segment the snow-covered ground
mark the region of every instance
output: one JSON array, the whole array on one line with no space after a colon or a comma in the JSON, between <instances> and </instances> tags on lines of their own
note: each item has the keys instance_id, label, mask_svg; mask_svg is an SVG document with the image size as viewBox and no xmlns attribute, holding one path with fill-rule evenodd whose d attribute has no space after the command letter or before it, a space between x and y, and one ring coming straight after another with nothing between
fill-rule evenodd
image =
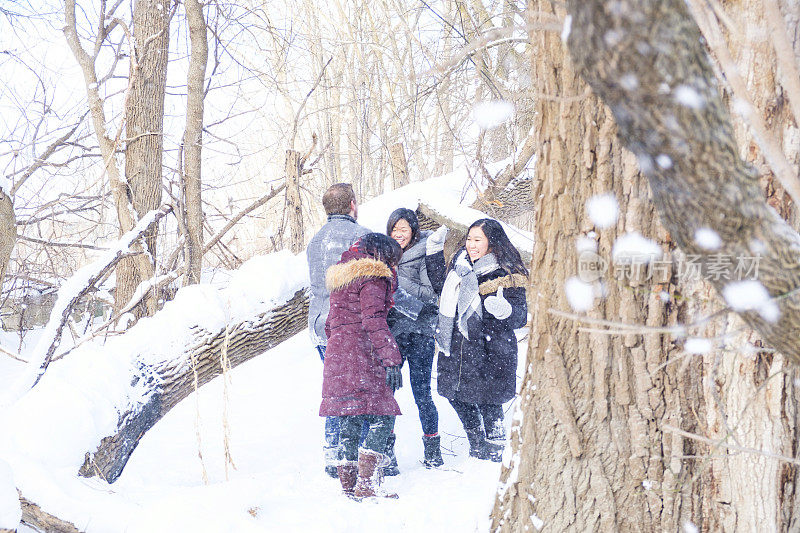
<instances>
[{"instance_id":1,"label":"snow-covered ground","mask_svg":"<svg viewBox=\"0 0 800 533\"><path fill-rule=\"evenodd\" d=\"M500 465L467 457L468 446L458 419L445 399L433 394L438 407L446 469L432 471L422 466L421 429L404 367L404 387L396 394L404 414L396 419L397 453L401 476L386 479L386 486L399 494L399 500L354 502L341 495L339 482L324 474L321 450L323 423L318 414L321 385L321 363L304 331L290 340L231 371L226 395L223 379L219 377L170 411L141 441L120 479L111 486L97 479L82 479L69 470L48 471L44 466L26 465L23 475L36 486L35 493L48 510L64 518L73 518L80 530L95 532L178 532L315 531L324 532L375 531L456 532L485 531L498 484ZM228 425L228 445L235 467L225 468L225 419ZM203 467L208 475L208 484L203 482ZM505 421L510 425L512 416L508 411ZM521 361L526 346L520 343Z\"/></svg>"},{"instance_id":2,"label":"snow-covered ground","mask_svg":"<svg viewBox=\"0 0 800 533\"><path fill-rule=\"evenodd\" d=\"M397 419L397 454L402 474L385 482L401 496L398 500L354 502L341 495L339 482L324 475L322 459L323 419L317 416L321 390L322 364L305 331L237 368L206 385L177 406L143 437L119 480L113 484L76 476L85 451L94 450L102 436L113 433L119 411L140 399L140 390L128 384L137 361L154 363L176 355L192 338L189 332L194 324L213 332L232 319L245 320L287 299L308 280L304 256L282 252L253 258L235 272L215 272L211 282L185 288L154 317L142 320L124 336L93 339L50 365L38 387L20 397L7 393L8 406L0 409L0 529L16 527L19 514L15 488L49 512L88 532L391 531L467 532L487 529L501 465L469 458L467 441L452 407L434 392L439 410L445 469L429 470L422 466L421 428L404 368L404 384L397 396L404 414ZM415 208L421 199L468 223L479 216L464 206L475 198L462 170L447 176L415 183L360 205L359 222L375 231L384 231L389 213L398 207ZM27 333L22 348L15 333L0 332L0 348L29 359L46 329ZM16 382L32 369L0 352L0 389ZM519 378L524 368L525 343L520 344ZM513 403L506 405L506 425L511 425ZM529 235L518 231L516 235L529 247ZM225 462L226 444L234 466Z\"/></svg>"}]
</instances>

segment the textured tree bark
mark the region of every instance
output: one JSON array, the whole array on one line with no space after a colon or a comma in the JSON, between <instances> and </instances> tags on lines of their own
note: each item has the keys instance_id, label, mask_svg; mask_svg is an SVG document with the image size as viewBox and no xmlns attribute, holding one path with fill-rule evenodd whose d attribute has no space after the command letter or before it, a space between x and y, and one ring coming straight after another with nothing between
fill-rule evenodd
<instances>
[{"instance_id":1,"label":"textured tree bark","mask_svg":"<svg viewBox=\"0 0 800 533\"><path fill-rule=\"evenodd\" d=\"M748 327L766 323L756 312L729 316L688 330L690 335L726 337L726 344L706 354L690 356L676 351L671 338L657 332L605 336L579 331L559 316L548 315L548 308L565 309L563 283L574 271L575 251L564 244L582 220L561 199L567 195L581 211L589 190L603 182L620 202L621 219L613 230L635 229L668 245L675 240L686 254L698 254L711 264L710 252L701 248L693 232L702 227L712 228L723 240L716 254L752 256L752 238L764 242L759 279L773 296L795 287L797 236L765 203L753 169L739 159L733 130L697 30L681 1L568 3L572 17L568 43L577 67L608 106L601 112L595 96L586 101L587 111L575 114L581 89L556 35L533 35L536 92L559 97L539 102L540 157L533 189L537 205L530 299L533 318L527 373L512 438L514 453L510 468L505 468L493 515L493 530L606 531L677 531L692 523L702 531L793 531L798 527L797 466L766 454L795 457L798 427L797 373L779 353L757 349L741 354L747 342L760 344ZM710 283L682 280L672 271L659 284L625 286L605 278L607 296L590 316L645 326L683 325L720 309ZM747 80L758 80L758 102L768 102L778 90L757 73L774 62L739 37ZM773 345L792 346L795 301L780 300L781 318L761 331ZM624 144L635 153L638 166L649 178L651 194L669 234L654 221L644 182L637 176L631 180L632 158L619 145ZM748 33L764 35L751 25L759 19L757 3L738 3ZM747 159L766 168L753 142L742 144ZM775 106L765 105L764 112L777 130L781 120ZM773 188L767 187L770 203L791 212ZM599 253L605 255L610 244L600 230ZM535 2L530 11L552 11L547 2ZM667 304L656 297L662 290L671 297ZM719 291L728 281L710 279ZM697 433L718 446L690 438ZM750 452L726 449L728 442Z\"/></svg>"},{"instance_id":2,"label":"textured tree bark","mask_svg":"<svg viewBox=\"0 0 800 533\"><path fill-rule=\"evenodd\" d=\"M10 196L4 191L0 190L0 286L1 286L17 238L16 225L16 218L14 212L13 203Z\"/></svg>"},{"instance_id":3,"label":"textured tree bark","mask_svg":"<svg viewBox=\"0 0 800 533\"><path fill-rule=\"evenodd\" d=\"M531 184L529 179L520 179L521 174L534 155L537 135L531 131L513 161L497 174L482 193L476 198L471 207L482 211L493 217L503 220L507 220L530 210L534 204L531 194Z\"/></svg>"},{"instance_id":4,"label":"textured tree bark","mask_svg":"<svg viewBox=\"0 0 800 533\"><path fill-rule=\"evenodd\" d=\"M618 143L612 114L596 97L586 95L585 87L567 56L558 33L549 32L531 33L533 90L541 96L536 103L535 148L538 157L532 191L536 203L529 307L532 317L527 367L511 437L514 453L510 466L503 469L499 493L492 515L492 531L534 531L544 527L549 531L679 531L683 509L679 504L681 494L697 489L688 483L680 460L690 447L669 435L663 440L659 426L665 419L679 425L688 410L683 397L701 394L697 361L657 369L674 350L666 334L608 335L581 331L576 321L552 314L551 309L570 311L564 285L578 273L578 239L597 243L597 254L608 258L615 238L629 230L658 241L668 240L647 197L647 184L636 168L636 160ZM634 275L616 280L611 269L603 279L606 297L597 301L589 316L648 326L663 326L675 323L679 310L659 297L660 290L672 292L668 278L646 280ZM586 201L596 194L613 194L619 203L620 219L609 229L596 229L585 214ZM564 10L548 0L529 1L529 21L534 23L541 12L564 17Z\"/></svg>"},{"instance_id":5,"label":"textured tree bark","mask_svg":"<svg viewBox=\"0 0 800 533\"><path fill-rule=\"evenodd\" d=\"M704 359L704 372L718 385L719 399L709 404L703 424L705 435L717 442L723 441L794 457L798 435L798 389L794 384L799 372L782 354L753 349L751 353L736 353L738 346L762 346L762 339L737 317L730 318L709 329L708 334L729 338L727 349ZM798 529L796 466L751 453L735 453L724 449L701 446L701 450L709 455L706 467L696 476L708 487L703 492L703 508L714 509L707 522L709 530L773 530L794 531ZM777 66L773 42L788 25L796 41L798 8L796 0L783 3L783 11L789 15L782 29L764 21L764 12L772 1L748 0L725 4L725 15L732 26L716 23L717 29L710 28L714 15L708 9L705 16L694 16L711 46L712 56L717 56L714 31L725 34L721 44L729 48L739 74L746 84L747 96L753 103L776 147L780 148L796 174L800 145L795 141L798 130L790 108L786 103L789 90L778 83L781 67ZM769 205L797 228L796 208L775 177L746 121L734 121L734 131L740 157L757 169L761 189ZM745 96L728 89L723 93L728 106ZM695 316L708 315L717 305L697 305ZM696 293L683 292L688 298L696 299ZM689 6L698 6L699 2L688 2Z\"/></svg>"},{"instance_id":6,"label":"textured tree bark","mask_svg":"<svg viewBox=\"0 0 800 533\"><path fill-rule=\"evenodd\" d=\"M290 237L290 244L292 253L297 254L303 250L304 246L304 234L299 179L301 170L300 165L300 155L297 151L291 150L287 150L285 163L286 183L286 211L289 223Z\"/></svg>"},{"instance_id":7,"label":"textured tree bark","mask_svg":"<svg viewBox=\"0 0 800 533\"><path fill-rule=\"evenodd\" d=\"M186 217L187 245L187 261L186 278L187 284L199 283L201 275L203 252L203 220L201 187L202 183L202 133L204 113L205 77L208 55L207 30L201 3L196 0L185 0L185 5L191 48L187 87L187 101L186 124L184 138L184 202Z\"/></svg>"},{"instance_id":8,"label":"textured tree bark","mask_svg":"<svg viewBox=\"0 0 800 533\"><path fill-rule=\"evenodd\" d=\"M716 79L698 29L682 0L643 3L617 2L619 9L606 9L602 2L578 2L569 4L573 28L568 42L576 64L593 89L613 111L623 142L636 156L650 183L654 201L671 236L686 254L698 254L706 265L716 253L735 257L760 256L758 278L775 301L781 315L773 322L755 310L740 313L746 323L758 331L768 343L796 362L800 362L800 295L796 289L800 284L800 236L768 206L759 187L756 171L739 157L730 116L720 97ZM713 251L698 245L694 232L702 228L711 228L721 239L722 245ZM714 280L714 286L721 292L729 280ZM607 40L609 31L616 38Z\"/></svg>"},{"instance_id":9,"label":"textured tree bark","mask_svg":"<svg viewBox=\"0 0 800 533\"><path fill-rule=\"evenodd\" d=\"M48 533L79 533L80 530L71 523L63 520L43 510L40 506L24 497L20 493L20 503L22 511L22 515L21 524L31 527L36 531L44 531Z\"/></svg>"},{"instance_id":10,"label":"textured tree bark","mask_svg":"<svg viewBox=\"0 0 800 533\"><path fill-rule=\"evenodd\" d=\"M142 436L171 409L195 390L195 386L200 387L222 373L221 354L227 331L209 332L198 328L194 342L188 346L183 354L154 366L142 369L132 380L146 379L150 391L148 403L133 405L120 417L117 433L103 438L96 452L87 454L79 473L86 477L100 476L112 484L120 475ZM306 290L300 290L286 303L261 315L254 320L232 325L228 330L227 358L231 369L275 346L307 327L308 297Z\"/></svg>"},{"instance_id":11,"label":"textured tree bark","mask_svg":"<svg viewBox=\"0 0 800 533\"><path fill-rule=\"evenodd\" d=\"M106 128L107 123L102 100L100 95L96 70L96 56L90 56L83 47L77 32L76 0L66 0L65 5L65 25L63 30L67 43L82 71L93 125L109 180L120 228L120 235L130 231L136 224L131 204L132 200L128 183L123 180L119 169L116 164L116 154L121 126L116 139L110 137ZM126 260L126 267L130 273L136 271L141 279L152 276L151 263L145 254L139 254L132 260ZM130 97L131 90L138 76L138 68L132 74L126 94L126 100ZM115 298L117 308L123 308L129 299L122 301L118 294ZM132 250L140 253L143 248L137 243Z\"/></svg>"},{"instance_id":12,"label":"textured tree bark","mask_svg":"<svg viewBox=\"0 0 800 533\"><path fill-rule=\"evenodd\" d=\"M164 101L165 97L169 39L169 25L172 12L168 3L163 0L136 0L133 12L133 31L136 62L132 63L131 76L134 80L126 106L126 121L125 176L132 206L139 218L161 204ZM135 265L133 259L123 260L117 270L115 300L116 311L122 309L132 297L137 286L145 279L152 276L156 247L157 228L153 228L145 238L146 247L151 257L149 269L143 271ZM140 308L133 314L155 313L155 298L150 298L145 309Z\"/></svg>"}]
</instances>

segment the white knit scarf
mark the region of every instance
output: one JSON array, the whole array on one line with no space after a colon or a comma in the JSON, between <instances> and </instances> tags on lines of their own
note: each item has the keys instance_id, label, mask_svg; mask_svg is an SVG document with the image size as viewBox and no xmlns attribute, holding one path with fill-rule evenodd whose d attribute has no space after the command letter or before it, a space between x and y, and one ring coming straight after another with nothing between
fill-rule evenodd
<instances>
[{"instance_id":1,"label":"white knit scarf","mask_svg":"<svg viewBox=\"0 0 800 533\"><path fill-rule=\"evenodd\" d=\"M435 335L437 350L445 356L450 356L453 329L455 321L463 337L469 340L467 329L467 323L470 318L476 315L482 318L482 309L479 288L478 276L490 273L498 268L498 263L494 254L489 253L480 258L473 264L469 262L466 250L462 250L459 254L452 269L447 274L440 297L438 329Z\"/></svg>"}]
</instances>

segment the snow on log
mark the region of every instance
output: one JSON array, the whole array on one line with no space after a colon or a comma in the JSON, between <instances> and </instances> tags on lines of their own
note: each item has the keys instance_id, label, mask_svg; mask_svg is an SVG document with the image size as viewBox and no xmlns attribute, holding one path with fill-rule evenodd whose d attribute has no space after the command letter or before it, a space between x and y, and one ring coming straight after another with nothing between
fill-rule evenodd
<instances>
[{"instance_id":1,"label":"snow on log","mask_svg":"<svg viewBox=\"0 0 800 533\"><path fill-rule=\"evenodd\" d=\"M194 391L195 368L197 373L197 387L201 386L222 373L221 354L226 335L226 328L212 334L197 328L195 342L179 357L148 369L152 375L150 399L147 403L127 412L121 416L116 434L103 438L99 447L94 453L87 453L79 474L86 477L98 475L110 483L117 479L142 436L172 408ZM299 290L288 302L260 316L255 320L238 323L227 329L228 339L227 354L231 369L275 346L307 327L308 305L308 295L306 290Z\"/></svg>"},{"instance_id":2,"label":"snow on log","mask_svg":"<svg viewBox=\"0 0 800 533\"><path fill-rule=\"evenodd\" d=\"M98 476L110 483L117 479L142 436L176 404L195 390L195 369L198 388L221 373L221 351L227 335L227 359L231 368L265 351L304 329L307 325L308 289L308 270L305 254L294 255L286 251L252 258L235 271L216 271L211 282L183 287L155 316L143 318L123 334L87 341L52 363L38 384L0 412L0 457L15 465L16 485L34 498L39 499L40 480L25 473L40 468L78 472L85 476ZM16 469L19 464L33 470Z\"/></svg>"},{"instance_id":3,"label":"snow on log","mask_svg":"<svg viewBox=\"0 0 800 533\"><path fill-rule=\"evenodd\" d=\"M292 257L291 261L301 259L305 266L304 254L293 257L288 252L278 254L283 261L282 268L273 270L259 263L240 285L238 292L234 287L226 287L227 308L213 330L201 325L190 325L188 335L167 344L182 347L180 351L171 357L139 359L131 379L138 392L128 406L119 409L120 415L114 432L101 439L98 448L92 453L86 453L84 462L79 471L80 475L87 477L99 476L111 484L119 477L142 436L171 409L196 389L222 373L222 350L227 338L227 356L231 369L275 346L306 328L308 312L307 268L285 262L287 257ZM240 309L247 290L253 293L258 282L254 276L270 278L269 273L274 274L271 284L284 284L275 291L282 293L281 301L269 310L247 316L247 305L238 311L232 308L238 301ZM204 312L203 307L190 302L180 306L184 309L195 307L196 312ZM298 288L297 279L291 281L293 277L303 279ZM247 264L240 269L247 270ZM287 294L287 288L294 291Z\"/></svg>"},{"instance_id":4,"label":"snow on log","mask_svg":"<svg viewBox=\"0 0 800 533\"><path fill-rule=\"evenodd\" d=\"M463 236L466 232L468 227L476 220L489 217L486 213L454 202L449 202L440 200L435 203L427 202L420 202L417 209L426 219L432 220L441 225L447 226L450 230L454 230ZM531 233L501 221L500 222L512 243L519 251L525 264L530 264L533 245L533 237Z\"/></svg>"},{"instance_id":5,"label":"snow on log","mask_svg":"<svg viewBox=\"0 0 800 533\"><path fill-rule=\"evenodd\" d=\"M49 533L79 533L80 530L75 527L72 523L65 521L43 510L40 506L24 497L20 493L19 498L22 511L21 524L29 527L36 531L45 531Z\"/></svg>"}]
</instances>

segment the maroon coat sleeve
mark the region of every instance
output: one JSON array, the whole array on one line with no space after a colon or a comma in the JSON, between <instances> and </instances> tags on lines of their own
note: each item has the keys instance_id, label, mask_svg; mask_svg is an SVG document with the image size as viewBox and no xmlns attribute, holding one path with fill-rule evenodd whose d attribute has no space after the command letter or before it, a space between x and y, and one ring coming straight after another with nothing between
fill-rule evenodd
<instances>
[{"instance_id":1,"label":"maroon coat sleeve","mask_svg":"<svg viewBox=\"0 0 800 533\"><path fill-rule=\"evenodd\" d=\"M386 320L389 303L388 291L390 290L390 281L384 278L367 280L363 285L359 293L360 299L362 325L367 334L383 367L400 365L402 361L396 341L391 333Z\"/></svg>"}]
</instances>

